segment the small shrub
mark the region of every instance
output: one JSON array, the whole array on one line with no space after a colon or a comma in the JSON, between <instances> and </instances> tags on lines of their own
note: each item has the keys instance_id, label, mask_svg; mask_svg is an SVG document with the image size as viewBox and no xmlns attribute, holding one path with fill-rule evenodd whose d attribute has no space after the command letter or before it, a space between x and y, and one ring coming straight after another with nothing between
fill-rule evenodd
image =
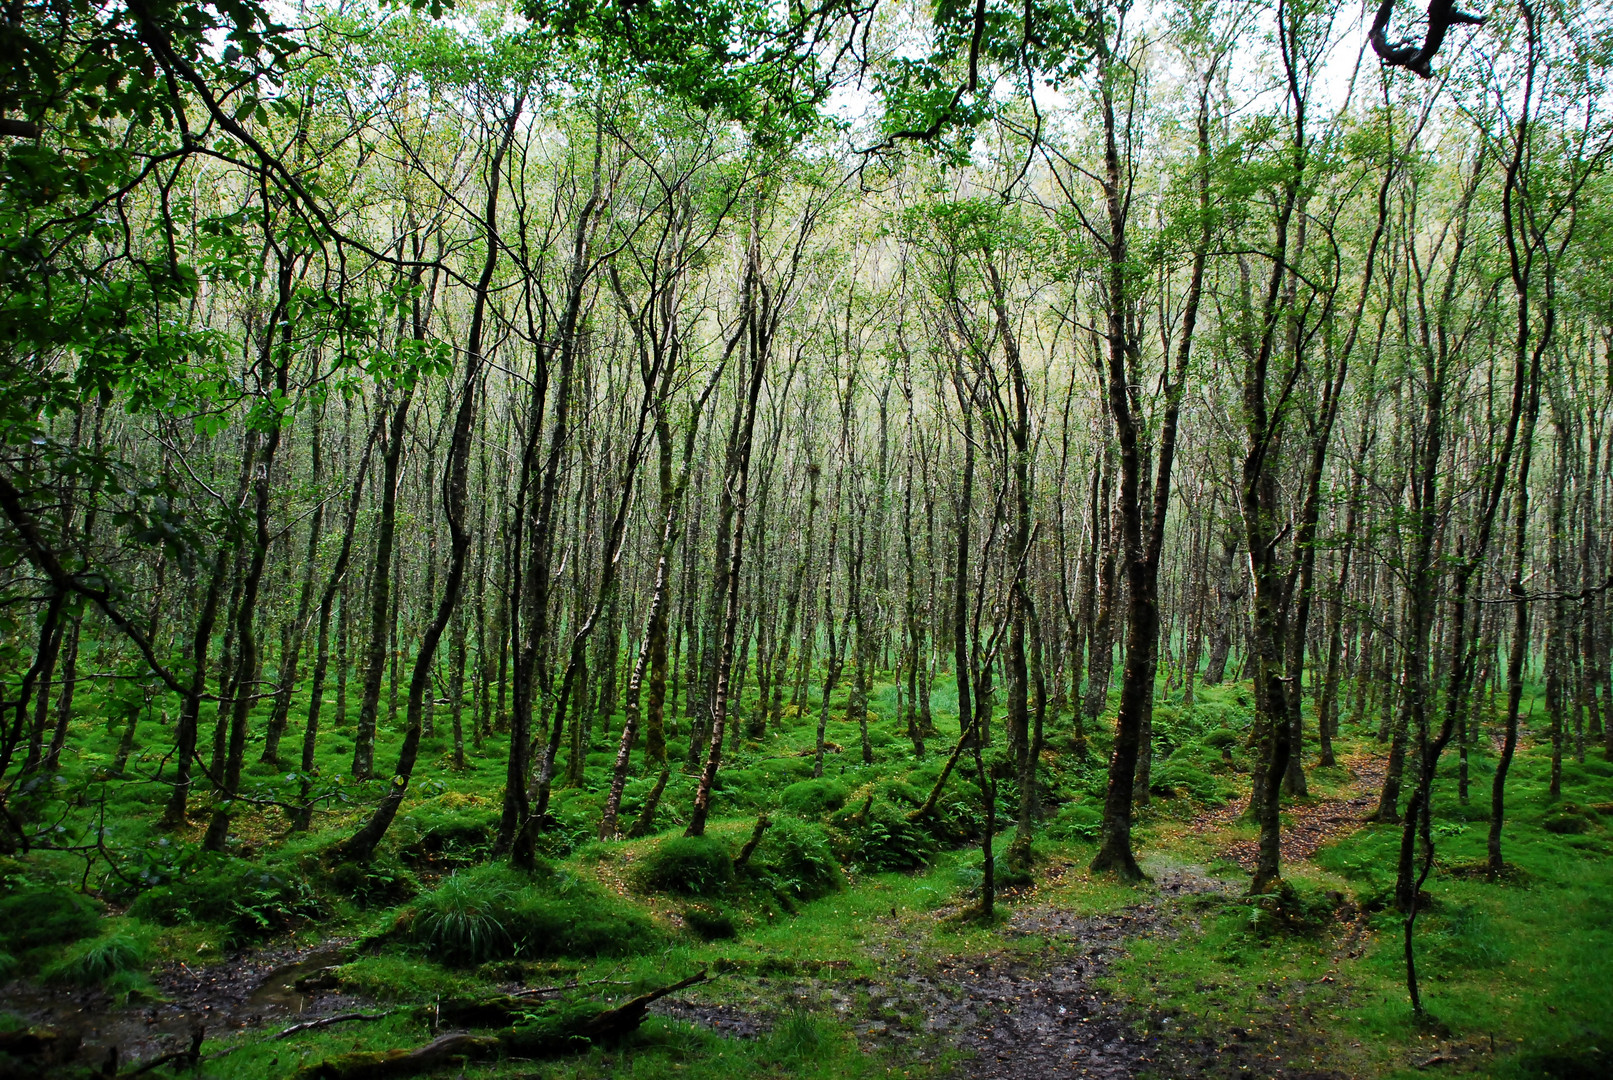
<instances>
[{"instance_id":1,"label":"small shrub","mask_svg":"<svg viewBox=\"0 0 1613 1080\"><path fill-rule=\"evenodd\" d=\"M339 862L326 873L324 883L333 894L348 898L365 907L378 907L391 906L408 900L419 892L418 882L406 868L390 860L378 858L368 863Z\"/></svg>"},{"instance_id":2,"label":"small shrub","mask_svg":"<svg viewBox=\"0 0 1613 1080\"><path fill-rule=\"evenodd\" d=\"M1288 881L1280 881L1274 893L1251 895L1238 900L1248 906L1248 928L1257 935L1268 936L1279 932L1316 933L1328 923L1344 899L1339 893L1296 888Z\"/></svg>"},{"instance_id":3,"label":"small shrub","mask_svg":"<svg viewBox=\"0 0 1613 1080\"><path fill-rule=\"evenodd\" d=\"M513 943L506 923L514 902L514 892L507 884L489 875L453 874L417 903L411 927L412 937L435 958L446 964L475 964L513 951Z\"/></svg>"},{"instance_id":4,"label":"small shrub","mask_svg":"<svg viewBox=\"0 0 1613 1080\"><path fill-rule=\"evenodd\" d=\"M718 892L733 880L733 857L727 845L711 836L696 837L677 837L662 841L643 857L633 871L634 883L643 890L670 892L686 895L710 895Z\"/></svg>"},{"instance_id":5,"label":"small shrub","mask_svg":"<svg viewBox=\"0 0 1613 1080\"><path fill-rule=\"evenodd\" d=\"M96 933L100 925L99 913L92 901L67 889L58 887L23 891L0 897L0 939L5 952L19 954L39 947L70 943Z\"/></svg>"},{"instance_id":6,"label":"small shrub","mask_svg":"<svg viewBox=\"0 0 1613 1080\"><path fill-rule=\"evenodd\" d=\"M685 923L693 933L703 941L710 941L732 939L738 935L738 929L734 919L730 913L718 907L696 906L687 909L682 913Z\"/></svg>"},{"instance_id":7,"label":"small shrub","mask_svg":"<svg viewBox=\"0 0 1613 1080\"><path fill-rule=\"evenodd\" d=\"M529 879L498 865L452 875L423 897L399 921L407 937L434 959L453 966L473 966L497 959L637 953L656 946L660 934L645 915L593 886L563 878Z\"/></svg>"},{"instance_id":8,"label":"small shrub","mask_svg":"<svg viewBox=\"0 0 1613 1080\"><path fill-rule=\"evenodd\" d=\"M849 791L843 783L830 779L822 778L802 781L787 786L780 795L782 809L801 818L820 818L825 814L844 807Z\"/></svg>"}]
</instances>

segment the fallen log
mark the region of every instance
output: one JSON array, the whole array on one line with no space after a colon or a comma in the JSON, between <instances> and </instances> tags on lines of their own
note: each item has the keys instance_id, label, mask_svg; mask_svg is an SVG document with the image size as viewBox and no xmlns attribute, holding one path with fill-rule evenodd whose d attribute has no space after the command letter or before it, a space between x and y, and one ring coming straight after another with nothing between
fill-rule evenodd
<instances>
[{"instance_id":1,"label":"fallen log","mask_svg":"<svg viewBox=\"0 0 1613 1080\"><path fill-rule=\"evenodd\" d=\"M629 1035L640 1026L652 1002L707 979L706 972L702 971L677 983L650 991L616 1007L602 1008L595 1003L561 1003L545 1014L514 1027L502 1037L508 1051L519 1056L545 1056L578 1050L593 1042L612 1041Z\"/></svg>"},{"instance_id":2,"label":"fallen log","mask_svg":"<svg viewBox=\"0 0 1613 1080\"><path fill-rule=\"evenodd\" d=\"M536 1006L530 999L508 996L479 999L454 999L437 1005L435 1020L477 1027L512 1025L494 1035L446 1034L417 1049L344 1053L298 1070L295 1080L390 1080L419 1075L456 1062L495 1056L501 1051L516 1057L542 1057L581 1050L594 1042L618 1040L638 1029L654 1001L706 980L705 970L679 982L644 993L612 1008L592 1001L565 1001ZM340 1019L373 1018L368 1014L351 1014Z\"/></svg>"}]
</instances>

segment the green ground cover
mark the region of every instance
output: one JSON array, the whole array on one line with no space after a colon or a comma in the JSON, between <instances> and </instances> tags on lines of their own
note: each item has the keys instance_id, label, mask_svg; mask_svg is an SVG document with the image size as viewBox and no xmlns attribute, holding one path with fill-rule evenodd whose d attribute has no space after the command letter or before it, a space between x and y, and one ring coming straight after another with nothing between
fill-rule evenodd
<instances>
[{"instance_id":1,"label":"green ground cover","mask_svg":"<svg viewBox=\"0 0 1613 1080\"><path fill-rule=\"evenodd\" d=\"M598 732L580 785L561 790L538 872L519 873L491 856L505 768L500 735L490 734L462 772L452 769L442 714L404 808L376 861L363 867L332 864L326 853L366 812L379 784L339 784L307 834L289 832L284 811L263 803L239 808L230 855L201 853L198 825L172 832L157 825L168 788L158 779L170 731L160 713L140 716L124 778L111 775L125 727L114 692L84 694L85 714L113 713L54 776L16 804L19 812L56 821L57 845L0 859L0 967L5 977L52 988L104 988L116 1004L160 999L162 965L207 963L268 944L356 941L336 975L342 988L398 1011L383 1020L270 1041L264 1029L209 1034L207 1076L276 1080L336 1052L418 1045L430 1038L429 1002L494 993L513 984L583 983L572 999L628 994L704 970L714 978L693 993L702 1003L766 1017L767 1035L737 1040L680 1020L652 1016L630 1040L551 1058L543 1076L942 1076L966 1060L913 1017L889 1016L910 1038L873 1050L852 1028L880 1010L873 986L942 957L1010 955L1032 963L1047 942L956 918L980 890L982 799L970 763L960 764L930 825L908 820L938 777L956 720L938 708L927 757L918 759L895 717L894 687L876 685L869 766L837 695L826 778L810 778L816 713L788 717L778 731L727 756L705 839L680 835L695 779L674 769L653 836L603 844L594 839L610 761L608 733ZM1613 764L1565 761L1563 798L1549 799L1547 749L1527 737L1509 787L1505 848L1514 872L1497 884L1476 873L1484 854L1492 757L1473 747L1469 802L1457 799L1454 752L1447 755L1434 802L1437 863L1415 941L1432 1023L1414 1021L1404 992L1399 915L1385 907L1399 831L1387 825L1350 830L1286 872L1304 902L1302 917L1278 925L1248 899L1226 848L1253 833L1234 819L1201 825L1247 786L1248 688L1201 688L1194 706L1162 692L1153 796L1138 825L1138 853L1154 874L1184 868L1230 889L1168 897L1087 875L1104 781L1101 737L1085 762L1073 752L1068 719L1049 727L1036 887L1007 894L1002 912L1040 905L1090 915L1157 901L1170 929L1135 939L1106 980L1140 1033L1225 1041L1238 1031L1285 1044L1297 1059L1350 1076L1417 1075L1416 1063L1446 1053L1455 1072L1503 1077L1602 1076L1613 1070L1606 987L1613 984ZM257 800L290 794L302 778L259 764L244 787ZM344 776L352 744L339 722L321 746L321 776ZM1000 744L986 758L998 784L999 821L1011 820L1017 793ZM1344 767L1313 772L1312 800L1347 796L1351 774ZM623 815L636 814L653 772L636 760ZM764 812L773 822L746 866L732 860ZM1381 753L1369 732L1340 740L1344 760ZM532 1075L529 1062L472 1064L467 1075ZM671 761L685 761L687 725L670 740ZM383 732L376 761L386 763L398 738ZM846 990L849 1012L829 1005L829 988ZM999 855L1013 838L1011 825L995 839Z\"/></svg>"}]
</instances>

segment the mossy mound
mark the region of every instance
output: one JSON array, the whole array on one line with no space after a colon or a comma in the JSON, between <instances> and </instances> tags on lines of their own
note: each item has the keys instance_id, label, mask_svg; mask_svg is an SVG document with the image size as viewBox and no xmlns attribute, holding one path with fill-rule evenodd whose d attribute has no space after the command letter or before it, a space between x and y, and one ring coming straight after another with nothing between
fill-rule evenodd
<instances>
[{"instance_id":1,"label":"mossy mound","mask_svg":"<svg viewBox=\"0 0 1613 1080\"><path fill-rule=\"evenodd\" d=\"M845 806L848 795L848 788L838 781L826 778L799 781L788 786L780 793L780 806L789 813L801 818L816 819Z\"/></svg>"},{"instance_id":2,"label":"mossy mound","mask_svg":"<svg viewBox=\"0 0 1613 1080\"><path fill-rule=\"evenodd\" d=\"M17 957L38 948L71 943L95 934L99 928L100 913L93 901L65 888L56 887L18 891L0 897L0 949Z\"/></svg>"},{"instance_id":3,"label":"mossy mound","mask_svg":"<svg viewBox=\"0 0 1613 1080\"><path fill-rule=\"evenodd\" d=\"M307 881L299 875L234 858L222 858L204 865L188 876L141 894L130 907L129 915L171 927L200 922L223 926L233 941L259 938L283 931L304 920L320 916L324 909Z\"/></svg>"},{"instance_id":4,"label":"mossy mound","mask_svg":"<svg viewBox=\"0 0 1613 1080\"><path fill-rule=\"evenodd\" d=\"M710 836L669 838L660 842L642 857L633 871L633 883L641 889L650 892L667 892L691 896L704 896L718 894L733 881L733 855L726 843Z\"/></svg>"},{"instance_id":5,"label":"mossy mound","mask_svg":"<svg viewBox=\"0 0 1613 1080\"><path fill-rule=\"evenodd\" d=\"M1051 839L1091 841L1098 839L1101 834L1103 821L1102 813L1097 807L1084 803L1074 803L1061 807L1056 817L1046 826L1046 833Z\"/></svg>"},{"instance_id":6,"label":"mossy mound","mask_svg":"<svg viewBox=\"0 0 1613 1080\"><path fill-rule=\"evenodd\" d=\"M927 865L937 848L936 841L921 823L911 820L905 812L888 802L870 797L859 806L842 810L831 819L842 858L847 864L871 871L910 870Z\"/></svg>"},{"instance_id":7,"label":"mossy mound","mask_svg":"<svg viewBox=\"0 0 1613 1080\"><path fill-rule=\"evenodd\" d=\"M738 936L738 926L732 914L720 907L712 905L696 905L686 909L681 913L685 924L694 935L704 941L711 941L731 939Z\"/></svg>"},{"instance_id":8,"label":"mossy mound","mask_svg":"<svg viewBox=\"0 0 1613 1080\"><path fill-rule=\"evenodd\" d=\"M634 954L646 951L659 942L662 936L644 913L587 883L542 873L530 878L502 866L495 865L452 875L399 914L399 933L434 959L453 966L473 966L497 959Z\"/></svg>"},{"instance_id":9,"label":"mossy mound","mask_svg":"<svg viewBox=\"0 0 1613 1080\"><path fill-rule=\"evenodd\" d=\"M782 818L773 823L751 858L748 869L774 892L798 901L811 901L840 889L845 880L828 833L823 827L814 823Z\"/></svg>"}]
</instances>

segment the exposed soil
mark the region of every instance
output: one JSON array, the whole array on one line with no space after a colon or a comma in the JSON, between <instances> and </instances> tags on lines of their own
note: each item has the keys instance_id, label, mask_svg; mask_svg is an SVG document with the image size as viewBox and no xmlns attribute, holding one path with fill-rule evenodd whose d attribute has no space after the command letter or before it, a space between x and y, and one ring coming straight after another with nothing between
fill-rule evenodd
<instances>
[{"instance_id":1,"label":"exposed soil","mask_svg":"<svg viewBox=\"0 0 1613 1080\"><path fill-rule=\"evenodd\" d=\"M1194 866L1158 871L1155 897L1116 913L1088 917L1030 902L1010 913L1004 932L1009 938L1043 938L1048 946L1027 956L1023 951L928 959L896 954L903 944L900 920L878 920L889 932L870 949L882 962L882 974L837 980L833 976L781 979L742 1005L704 1003L697 995L657 1003L653 1011L706 1026L730 1038L765 1035L781 1011L801 1005L830 1009L850 1025L865 1046L901 1058L928 1058L947 1047L964 1053L957 1075L985 1080L1042 1080L1053 1077L1129 1080L1151 1077L1197 1080L1255 1075L1286 1080L1344 1080L1343 1075L1295 1063L1310 1056L1320 1040L1300 1022L1303 1010L1255 1029L1231 1031L1219 1042L1175 1032L1171 1016L1117 1000L1099 984L1133 940L1188 931L1192 920L1175 901L1184 896L1231 891L1236 886L1210 877Z\"/></svg>"},{"instance_id":2,"label":"exposed soil","mask_svg":"<svg viewBox=\"0 0 1613 1080\"><path fill-rule=\"evenodd\" d=\"M1348 798L1316 798L1284 805L1283 814L1287 820L1281 836L1281 859L1285 863L1309 860L1320 847L1362 827L1365 817L1376 806L1386 769L1384 761L1370 757L1360 757L1342 761L1350 776L1352 795ZM1192 832L1202 835L1211 833L1242 820L1249 804L1246 798L1199 817L1193 823ZM1229 843L1221 853L1247 871L1255 869L1258 841L1247 839Z\"/></svg>"}]
</instances>

